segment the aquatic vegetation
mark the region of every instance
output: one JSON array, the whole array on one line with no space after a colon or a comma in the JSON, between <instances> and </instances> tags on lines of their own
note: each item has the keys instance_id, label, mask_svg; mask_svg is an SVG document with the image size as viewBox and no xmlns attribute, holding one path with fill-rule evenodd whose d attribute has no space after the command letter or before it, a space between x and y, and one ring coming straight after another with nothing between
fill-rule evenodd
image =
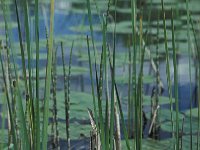
<instances>
[{"instance_id":1,"label":"aquatic vegetation","mask_svg":"<svg viewBox=\"0 0 200 150\"><path fill-rule=\"evenodd\" d=\"M67 1L61 0L30 0L0 0L0 8L0 84L0 98L0 149L21 149L25 150L34 149L78 149L82 148L111 149L199 149L200 121L199 97L200 91L200 77L199 24L199 1L186 1L181 3L170 0L123 1L105 0L100 1L94 0L71 0Z\"/></svg>"}]
</instances>

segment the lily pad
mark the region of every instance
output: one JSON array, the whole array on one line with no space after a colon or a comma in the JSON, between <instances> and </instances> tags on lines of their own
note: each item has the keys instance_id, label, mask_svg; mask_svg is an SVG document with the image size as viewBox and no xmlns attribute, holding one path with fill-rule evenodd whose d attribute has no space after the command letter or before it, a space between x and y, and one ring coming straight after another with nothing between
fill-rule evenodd
<instances>
[{"instance_id":1,"label":"lily pad","mask_svg":"<svg viewBox=\"0 0 200 150\"><path fill-rule=\"evenodd\" d=\"M189 117L185 117L184 121L183 123L183 119L179 119L179 128L181 132L182 130L182 125L183 127L183 133L186 134L190 134L190 130L191 128L190 123L190 119ZM161 127L163 130L171 132L172 130L172 126L171 122L168 121L163 123L162 122ZM198 130L198 120L193 118L192 119L192 133L196 133ZM174 116L174 120L173 122L174 126L174 130L176 129L176 125L175 118Z\"/></svg>"},{"instance_id":2,"label":"lily pad","mask_svg":"<svg viewBox=\"0 0 200 150\"><path fill-rule=\"evenodd\" d=\"M148 138L147 139L143 139L142 142L142 149L149 150L159 150L163 149L161 150L166 150L173 149L172 145L173 141L171 139L165 140L161 140L161 141ZM122 149L127 149L125 140L122 140ZM132 146L133 140L129 140L129 144L131 145L131 149L133 149Z\"/></svg>"},{"instance_id":3,"label":"lily pad","mask_svg":"<svg viewBox=\"0 0 200 150\"><path fill-rule=\"evenodd\" d=\"M87 108L93 109L93 96L91 94L82 92L72 91L70 93L70 118L74 118L84 120L88 120L89 118L87 110ZM61 91L57 92L57 108L59 108L58 111L58 117L62 119L65 119L65 104L64 91ZM105 104L103 100L102 103L102 108L105 108ZM54 105L53 104L53 101L50 101L50 106ZM97 101L97 98L96 99Z\"/></svg>"},{"instance_id":4,"label":"lily pad","mask_svg":"<svg viewBox=\"0 0 200 150\"><path fill-rule=\"evenodd\" d=\"M88 137L90 136L91 126L90 124L86 125L82 125L81 123L81 125L77 123L72 123L74 124L70 124L70 139L76 139ZM66 139L66 124L64 123L59 122L58 124L59 136L60 138L65 139ZM51 125L52 125L51 123L48 127L48 132L51 136Z\"/></svg>"},{"instance_id":5,"label":"lily pad","mask_svg":"<svg viewBox=\"0 0 200 150\"><path fill-rule=\"evenodd\" d=\"M198 118L198 108L193 108L191 109L192 117L194 117ZM190 110L186 110L185 113L186 116L190 117Z\"/></svg>"},{"instance_id":6,"label":"lily pad","mask_svg":"<svg viewBox=\"0 0 200 150\"><path fill-rule=\"evenodd\" d=\"M173 118L174 121L176 117L176 112L174 111L172 111L172 113L171 112L169 109L158 109L158 113L159 123L160 121L162 127L163 124L166 124L169 130L171 130L171 114L172 114ZM149 111L146 116L150 121L151 119L151 115ZM181 122L183 118L183 114L179 113L179 119Z\"/></svg>"},{"instance_id":7,"label":"lily pad","mask_svg":"<svg viewBox=\"0 0 200 150\"><path fill-rule=\"evenodd\" d=\"M159 96L159 102L158 103L159 105L170 104L170 101L168 97L163 96ZM151 105L151 96L144 96L144 100L143 105ZM172 103L176 102L175 101L174 97L172 100Z\"/></svg>"},{"instance_id":8,"label":"lily pad","mask_svg":"<svg viewBox=\"0 0 200 150\"><path fill-rule=\"evenodd\" d=\"M89 69L88 71L88 68L81 67L77 66L72 66L71 69L71 75L74 76L83 74L88 73ZM59 75L63 75L63 67L61 66L57 66L57 73L58 77ZM44 68L42 69L40 69L40 77L45 77L46 75L46 69ZM33 72L34 75L36 73L36 69L34 67ZM68 74L68 69L70 68L66 67L66 71Z\"/></svg>"},{"instance_id":9,"label":"lily pad","mask_svg":"<svg viewBox=\"0 0 200 150\"><path fill-rule=\"evenodd\" d=\"M15 22L9 22L9 27L16 28L17 28L18 24ZM4 22L0 22L0 29L5 29L5 23Z\"/></svg>"},{"instance_id":10,"label":"lily pad","mask_svg":"<svg viewBox=\"0 0 200 150\"><path fill-rule=\"evenodd\" d=\"M117 83L120 84L128 84L128 80L129 78L128 74L125 74L121 76L116 76L116 78L115 78ZM153 76L148 75L144 75L143 78L143 83L145 84L149 84L154 82L155 80ZM144 103L144 105L149 105L145 103Z\"/></svg>"}]
</instances>

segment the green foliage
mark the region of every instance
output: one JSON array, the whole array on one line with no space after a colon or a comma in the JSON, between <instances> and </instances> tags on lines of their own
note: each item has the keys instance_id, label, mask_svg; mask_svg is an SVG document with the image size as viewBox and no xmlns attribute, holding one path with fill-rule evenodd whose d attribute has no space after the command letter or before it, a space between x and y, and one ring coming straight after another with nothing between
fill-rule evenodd
<instances>
[{"instance_id":1,"label":"green foliage","mask_svg":"<svg viewBox=\"0 0 200 150\"><path fill-rule=\"evenodd\" d=\"M94 131L99 134L101 149L156 149L199 149L200 124L199 95L197 97L198 108L193 108L193 97L189 98L191 108L180 113L179 108L180 101L178 87L181 77L188 73L190 85L190 95L192 95L192 76L196 77L199 87L200 83L199 76L200 65L199 40L199 6L199 1L188 1L181 3L170 0L132 1L90 0L72 0L65 2L60 0L56 1L52 0L33 1L23 0L1 0L0 19L0 55L1 65L0 70L1 96L0 107L0 149L20 149L24 150L35 149L49 149L49 143L55 135L54 126L57 126L59 138L68 142L68 149L73 148L71 140L80 140L90 137L90 130ZM149 131L149 126L143 127L144 120L143 112L146 116L148 122L153 123L155 109L151 105L155 96L159 106L155 126L160 127L162 131L171 133L173 137L163 140L155 140L142 135L144 129ZM61 22L54 22L54 14L67 18L72 14L82 17L81 23L70 25L63 24L63 33L57 35L57 29L53 27ZM163 85L166 96L162 95L161 89L151 93L152 87L159 87ZM88 108L92 110L95 127L91 126L91 119L88 114ZM179 63L179 59L187 56L188 62ZM44 21L46 27L40 28ZM117 133L121 133L123 135L117 138ZM55 114L57 119L51 121ZM46 6L50 6L50 10L46 10ZM80 88L77 84L81 83ZM77 18L73 19L79 22Z\"/></svg>"}]
</instances>

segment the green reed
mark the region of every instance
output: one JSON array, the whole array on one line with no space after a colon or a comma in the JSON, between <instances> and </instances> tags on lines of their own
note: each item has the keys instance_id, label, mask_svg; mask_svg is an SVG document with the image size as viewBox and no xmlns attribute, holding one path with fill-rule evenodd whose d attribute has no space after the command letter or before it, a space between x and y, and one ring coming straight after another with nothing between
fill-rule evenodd
<instances>
[{"instance_id":1,"label":"green reed","mask_svg":"<svg viewBox=\"0 0 200 150\"><path fill-rule=\"evenodd\" d=\"M91 60L90 49L89 38L87 35L87 40L88 54L89 63L90 73L91 85L92 89L93 103L94 111L95 115L95 119L97 120L97 116L96 105L95 97L94 86L93 76L92 71L92 65Z\"/></svg>"},{"instance_id":2,"label":"green reed","mask_svg":"<svg viewBox=\"0 0 200 150\"><path fill-rule=\"evenodd\" d=\"M45 90L44 107L43 125L42 134L42 149L46 150L47 148L47 129L48 125L49 111L49 107L50 91L51 76L52 60L53 45L54 25L54 0L51 0L50 19L50 31L49 44L48 48L47 63L46 77L45 86Z\"/></svg>"},{"instance_id":3,"label":"green reed","mask_svg":"<svg viewBox=\"0 0 200 150\"><path fill-rule=\"evenodd\" d=\"M96 57L97 53L95 47L94 39L93 28L92 20L91 7L90 0L87 0L88 17L89 22L90 26L91 37L93 49L94 50L95 64L96 83L97 93L97 99L98 97L97 103L99 118L99 125L97 124L97 128L100 133L101 133L100 136L102 148L104 149L105 145L105 135L103 122L102 107L102 102L101 104L102 98L102 58L101 56L100 73L100 77L98 78L97 72L96 61ZM89 42L87 39L89 59L90 69L90 74L91 80L93 80L92 75L91 65L90 54L89 46ZM94 91L93 94L93 103L95 107L95 100ZM97 122L97 111L95 111L95 118L96 124ZM104 50L106 45L107 44L104 44ZM94 106L94 110L96 109Z\"/></svg>"},{"instance_id":4,"label":"green reed","mask_svg":"<svg viewBox=\"0 0 200 150\"><path fill-rule=\"evenodd\" d=\"M58 124L58 115L57 100L57 96L56 98L57 94L57 49L53 51L52 62L53 67L51 71L52 75L52 97L53 101L52 112L53 123L52 124L52 130L53 140L52 144L53 148L55 148L59 149L59 139L58 135L59 137Z\"/></svg>"},{"instance_id":5,"label":"green reed","mask_svg":"<svg viewBox=\"0 0 200 150\"><path fill-rule=\"evenodd\" d=\"M162 7L163 23L164 33L165 45L166 61L166 72L167 76L168 90L169 97L170 103L171 119L172 135L174 135L173 126L174 126L173 121L173 117L172 110L173 112L172 103L172 93L171 84L172 86L171 82L170 73L169 56L168 46L167 39L166 26L165 15L164 4L163 0L161 0ZM178 101L176 104L176 135L175 133L176 141L176 149L179 149L179 119L177 117L179 112L178 109Z\"/></svg>"},{"instance_id":6,"label":"green reed","mask_svg":"<svg viewBox=\"0 0 200 150\"><path fill-rule=\"evenodd\" d=\"M16 72L17 69L15 63L14 64L14 68L15 76L16 80L12 82L16 82L14 88L15 94L14 94L16 98L16 106L18 110L16 115L18 116L19 124L19 132L20 134L18 138L20 138L20 141L24 141L21 147L25 149L29 149L30 147L29 139L28 136L28 132L26 128L25 117L22 104L22 101L18 84L18 76ZM11 125L11 129L13 140L14 146L15 148L19 147L18 141L16 137L17 137L16 129L15 118L13 118L14 111L9 111ZM9 94L7 88L8 90L8 85L6 84L6 80L4 77L5 88L7 92L6 91L7 99L7 103L10 109L12 102L10 102ZM4 76L5 76L4 69L3 65L2 67L3 71ZM5 20L5 26L9 26L8 25ZM8 27L6 27L7 33L9 32L8 29ZM9 47L7 47L7 52L9 49ZM10 79L9 78L11 84L11 77ZM10 83L10 89L11 87L12 89L11 85ZM10 57L8 54L7 57ZM15 10L18 12L17 9ZM12 97L14 96L12 95L11 95ZM17 6L15 7L17 8ZM5 17L5 14L4 15ZM7 36L8 38L8 35ZM2 59L1 60L2 62ZM10 72L11 74L11 71Z\"/></svg>"},{"instance_id":7,"label":"green reed","mask_svg":"<svg viewBox=\"0 0 200 150\"><path fill-rule=\"evenodd\" d=\"M65 113L66 117L65 115L66 123L66 134L68 143L68 147L70 147L70 141L69 136L70 138L69 131L69 112L68 114L69 110L69 105L68 96L68 92L67 77L66 66L64 57L65 55L64 53L63 42L61 42L61 46L62 58L63 71L64 79L64 85L65 101Z\"/></svg>"},{"instance_id":8,"label":"green reed","mask_svg":"<svg viewBox=\"0 0 200 150\"><path fill-rule=\"evenodd\" d=\"M40 149L40 130L39 97L39 29L38 24L39 20L38 11L38 0L35 1L35 35L36 41L35 39L36 47L36 103L34 104L34 100L32 81L32 58L30 34L29 12L28 8L28 4L26 0L23 1L22 5L24 13L24 23L26 34L25 38L26 42L26 48L28 55L28 64L27 62L28 70L28 75L26 72L25 53L24 54L25 49L23 43L22 33L17 1L15 0L14 2L17 20L19 41L20 43L21 57L23 74L24 82L25 87L26 99L28 103L27 108L28 115L28 119L26 122L25 112L23 106L22 98L20 90L18 83L18 78L16 65L13 59L14 65L14 71L15 73L13 82L14 94L11 93L11 99L13 96L14 100L11 103L9 93L7 90L7 103L10 108L13 104L13 111L11 110L9 111L11 126L12 137L15 149L21 148L22 149ZM44 132L43 137L43 147L45 150L45 145L47 145L47 141L45 142L47 134L47 122L43 127ZM51 50L53 46L53 36L52 17L51 19L50 46ZM10 86L6 81L6 77L4 78L5 84L6 89L12 89L11 82L12 84L12 77L9 77ZM50 91L50 83L46 83L46 93L45 91L47 102L49 100L47 91ZM6 60L10 65L10 57L8 44L9 45L13 44L7 42L7 55L8 59ZM48 108L46 108L44 120L48 121ZM6 33L9 33L7 21L5 20ZM54 5L52 0L52 16L53 16ZM50 58L47 65L51 67L51 62ZM47 82L50 81L49 77L49 73L47 73ZM9 74L13 73L9 68ZM11 35L5 34L10 38L11 38ZM13 56L14 52L12 51L11 55ZM44 105L47 107L48 102ZM15 122L17 117L18 123ZM4 17L6 20L5 13L4 12ZM50 67L47 71L51 71ZM5 69L2 65L2 69L5 70ZM27 74L29 79L27 81ZM36 109L34 109L34 105L36 106ZM5 75L4 71L3 70L4 77ZM14 106L16 102L16 107ZM14 114L16 110L16 115ZM50 52L47 53L50 55Z\"/></svg>"},{"instance_id":9,"label":"green reed","mask_svg":"<svg viewBox=\"0 0 200 150\"><path fill-rule=\"evenodd\" d=\"M94 86L92 71L91 55L90 54L89 39L87 35L87 43L88 51L89 61L90 75L91 83L92 91L93 101L94 111L95 117L95 121L98 122L97 117L96 103L95 99ZM91 7L90 0L87 0L87 7L88 13L88 17L90 28L91 39L92 41L92 45L94 53L95 62L96 62L97 53L95 48L94 35L92 21L92 17L91 10L90 5ZM96 68L96 64L95 63L95 68Z\"/></svg>"},{"instance_id":10,"label":"green reed","mask_svg":"<svg viewBox=\"0 0 200 150\"><path fill-rule=\"evenodd\" d=\"M133 44L132 61L132 96L130 104L131 104L130 107L132 109L128 110L133 113L134 111L134 118L135 119L131 118L134 123L134 137L136 137L136 139L134 143L135 144L134 147L136 150L138 143L138 142L137 138L138 140L137 136L138 138L137 130L139 127L137 126L137 122L138 118L136 106L137 92L136 85L137 87L136 82L137 84L136 79L136 64L137 58L136 60L137 56L136 43L137 38L136 40L136 7L135 2L136 4L135 0L132 0L131 3L131 7L132 13L131 11L132 28L132 39L134 40L132 40L134 44ZM132 110L134 107L135 111Z\"/></svg>"},{"instance_id":11,"label":"green reed","mask_svg":"<svg viewBox=\"0 0 200 150\"><path fill-rule=\"evenodd\" d=\"M87 0L87 4L90 33L86 40L89 60L89 67L93 101L93 108L97 129L100 139L101 149L120 149L120 144L117 145L118 140L115 133L121 130L117 128L116 114L118 115L116 109L119 109L119 113L127 149L142 149L143 145L143 86L144 68L146 49L147 45L144 44L143 21L141 14L137 23L136 0L131 0L131 30L133 48L129 50L129 67L128 90L128 125L126 125L125 116L122 107L122 103L118 87L116 81L116 57L117 52L116 41L116 23L113 31L113 44L111 47L108 42L107 29L109 24L108 20L112 6L114 5L115 21L116 22L117 0L113 5L111 0L107 1L107 10L103 17L98 9L97 10L101 23L102 45L101 49L100 66L97 65L98 57L98 50L95 45L94 27L92 17L90 0ZM35 0L35 29L36 65L36 84L34 93L32 66L33 61L31 48L32 42L30 37L31 33L29 18L28 0L23 0L24 24L26 36L23 38L19 13L17 0L14 0L17 20L17 25L20 47L20 51L23 76L23 85L25 88L26 99L28 103L26 110L23 105L24 104L18 77L16 65L14 68L14 76L11 66L10 56L14 55L12 51L12 46L8 47L5 52L3 47L0 49L1 63L5 92L10 118L9 119L11 127L11 138L9 147L13 143L14 149L47 149L48 135L49 109L51 82L53 86L54 121L56 127L58 122L56 118L56 59L53 55L54 49L54 0L51 0L50 25L49 38L47 37L47 43L48 55L47 60L44 99L44 113L40 112L40 85L39 62L40 58L39 29L39 1ZM174 26L173 10L171 20L172 40L173 58L174 80L174 86L176 113L176 119L172 114L173 110L172 105L172 85L170 75L170 65L169 61L170 53L168 49L168 45L166 27L166 21L163 0L162 1L163 24L166 59L166 69L168 90L170 105L173 141L177 149L181 148L179 140L179 131L178 82L177 53ZM73 42L70 51L68 74L66 70L63 42L61 46L64 80L65 102L66 137L67 141L68 149L72 148L70 141L70 85L72 58ZM4 9L4 18L6 34L6 45L9 45L9 36L12 36L7 32L9 31L5 13L6 9ZM187 5L187 28L188 32L187 37L189 39L189 23L192 24L193 33L195 37L194 28L189 14L189 10ZM190 113L190 141L191 139L190 147L192 150L192 113ZM108 70L110 70L111 84L108 84ZM189 64L190 82L191 85L191 61ZM92 42L92 48L94 55L91 57L90 42ZM128 140L129 136L134 134L134 141ZM92 57L95 59L94 71L93 73ZM151 10L148 20L148 29L150 25ZM103 106L104 97L106 97L106 104L105 109ZM25 51L27 51L28 60L26 64L26 55ZM158 59L158 48L157 46L156 58ZM39 122L43 114L43 123ZM198 60L200 59L200 55L198 50ZM54 132L53 134L57 134L57 144L58 142L58 134ZM194 39L197 47L197 38ZM199 138L199 130L197 136L197 141ZM42 127L42 131L40 135L40 127ZM94 5L98 8L95 0ZM95 83L93 78L96 78L96 85ZM28 119L26 119L26 111L27 112ZM27 42L24 47L24 40ZM136 28L138 23L140 28ZM4 66L5 62L9 66ZM199 117L200 119L200 111L198 111ZM59 130L55 127L56 132ZM151 0L151 8L153 7ZM198 122L198 130L200 123ZM197 144L199 148L199 140ZM191 48L188 45L188 50ZM4 52L6 56L4 59ZM200 107L198 102L198 108Z\"/></svg>"},{"instance_id":12,"label":"green reed","mask_svg":"<svg viewBox=\"0 0 200 150\"><path fill-rule=\"evenodd\" d=\"M189 14L189 10L188 6L189 8L188 0L186 0L186 4L187 16L187 33L188 45L188 49L189 65L189 74L190 88L189 92L190 96L190 149L192 149L192 139L193 141L192 136L192 94L191 79L192 81L191 76L191 67L192 69L191 64L191 44L190 29L190 23Z\"/></svg>"},{"instance_id":13,"label":"green reed","mask_svg":"<svg viewBox=\"0 0 200 150\"><path fill-rule=\"evenodd\" d=\"M142 16L140 16L140 30L139 34L140 32L139 40L140 38L139 43L139 49L141 56L139 56L140 58L141 63L140 65L140 69L137 85L137 105L136 109L138 109L137 115L139 116L138 121L139 131L138 134L138 141L139 143L137 145L139 149L142 149L142 143L143 127L143 109L142 111L143 103L143 72L144 60L145 46L144 48L142 43L143 41L143 32L142 30L143 26L142 22L143 24ZM135 120L136 121L137 123L137 120Z\"/></svg>"},{"instance_id":14,"label":"green reed","mask_svg":"<svg viewBox=\"0 0 200 150\"><path fill-rule=\"evenodd\" d=\"M179 104L178 99L178 75L177 70L178 72L177 66L176 51L175 41L174 26L173 15L174 17L173 12L173 11L171 8L171 16L172 14L171 20L172 36L172 41L173 55L173 59L174 75L174 89L175 97L176 113L176 131L177 133L178 132L177 134L176 132L177 147L177 150L179 146L179 142L178 140L179 136L179 106L178 102ZM173 128L173 123L172 125L172 130Z\"/></svg>"},{"instance_id":15,"label":"green reed","mask_svg":"<svg viewBox=\"0 0 200 150\"><path fill-rule=\"evenodd\" d=\"M34 139L35 137L34 143L35 141L35 148L38 150L40 149L40 112L39 107L40 109L39 98L39 86L40 88L39 81L39 12L38 8L39 10L39 5L38 0L35 0L35 11L34 9L35 13L35 37L36 53L36 88L35 86L36 91L36 95L35 110L35 135Z\"/></svg>"}]
</instances>

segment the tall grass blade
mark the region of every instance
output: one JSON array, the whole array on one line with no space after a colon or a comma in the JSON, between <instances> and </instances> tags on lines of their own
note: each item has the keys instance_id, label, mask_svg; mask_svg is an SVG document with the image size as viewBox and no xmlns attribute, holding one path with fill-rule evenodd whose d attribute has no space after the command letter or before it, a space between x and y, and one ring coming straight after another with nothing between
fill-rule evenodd
<instances>
[{"instance_id":1,"label":"tall grass blade","mask_svg":"<svg viewBox=\"0 0 200 150\"><path fill-rule=\"evenodd\" d=\"M120 99L118 90L117 85L114 79L114 86L115 90L114 88L116 95L117 102L119 109L120 115L122 123L122 126L125 138L126 144L127 149L130 150L130 146L128 136L127 129L125 123L124 116L122 108ZM109 61L111 72L111 76L113 76L112 72L113 74L113 67L111 62L111 58L109 54Z\"/></svg>"},{"instance_id":2,"label":"tall grass blade","mask_svg":"<svg viewBox=\"0 0 200 150\"><path fill-rule=\"evenodd\" d=\"M132 65L131 66L132 62L132 57L131 59L132 55L130 45L129 43L128 53L129 57L129 69L128 84L128 107L127 105L128 109L128 121L127 119L128 123L128 128L127 126L128 130L128 135L129 133L128 137L131 137L132 133L133 129L132 131L133 125L133 121L130 120L133 119L133 114L132 110L133 108L131 106L131 101L132 103L131 99L132 95L131 97L131 89L132 91L131 86L132 86L131 83L132 85L131 79L132 67L131 69Z\"/></svg>"},{"instance_id":3,"label":"tall grass blade","mask_svg":"<svg viewBox=\"0 0 200 150\"><path fill-rule=\"evenodd\" d=\"M26 70L25 57L23 44L22 33L21 28L19 15L17 1L15 0L15 6L17 19L18 29L18 33L20 44L21 56L21 60L22 64L23 74L25 86L26 98L26 103L27 101L28 103L29 99L27 99L29 97L28 94L30 92L29 90L29 86L31 86L33 85L30 85L31 79L30 77L29 80L29 85L28 87L27 77ZM29 130L27 130L27 135L28 133L30 134ZM29 30L28 28L30 27L27 27L27 30ZM30 47L30 43L27 41L29 43L29 47ZM28 137L25 138L28 139Z\"/></svg>"},{"instance_id":4,"label":"tall grass blade","mask_svg":"<svg viewBox=\"0 0 200 150\"><path fill-rule=\"evenodd\" d=\"M17 0L15 0L15 8L17 19L18 29L18 33L20 45L20 52L22 65L23 75L25 86L26 93L28 93L28 84L26 78L27 77L26 72L26 70L25 57L24 50L22 36L22 34L20 22L18 9Z\"/></svg>"},{"instance_id":5,"label":"tall grass blade","mask_svg":"<svg viewBox=\"0 0 200 150\"><path fill-rule=\"evenodd\" d=\"M69 64L68 73L67 88L68 92L66 93L68 93L67 98L67 102L68 112L67 110L68 115L69 119L68 117L68 123L67 121L68 127L68 133L67 137L68 145L68 149L70 149L70 135L69 131L70 125L70 81L71 73L72 59L72 55L74 43L74 41L73 41L71 46L70 53Z\"/></svg>"},{"instance_id":6,"label":"tall grass blade","mask_svg":"<svg viewBox=\"0 0 200 150\"><path fill-rule=\"evenodd\" d=\"M66 134L67 142L68 144L69 134L69 117L68 110L69 112L68 108L69 109L68 105L69 107L68 98L68 88L67 79L68 81L67 77L66 66L65 61L65 57L63 45L63 42L61 42L61 46L62 58L63 71L64 77L64 87L65 103L65 111L66 127ZM69 148L69 145L68 146Z\"/></svg>"},{"instance_id":7,"label":"tall grass blade","mask_svg":"<svg viewBox=\"0 0 200 150\"><path fill-rule=\"evenodd\" d=\"M136 4L135 0L131 0L131 11L132 9L131 13L132 27L132 37L133 41L132 39L133 46L132 59L132 64L133 62L132 67L132 96L130 104L131 105L130 108L135 108L134 115L133 113L134 118L129 118L133 121L134 127L133 126L134 130L134 136L136 139L134 141L134 149L137 149L138 141L138 137L137 139L138 135L137 130L138 129L137 125L137 121L135 120L138 120L137 111L136 99L137 95L136 88L137 84L136 77L136 63L137 59L136 61L137 56L135 55L137 55L136 48ZM133 112L131 109L130 112Z\"/></svg>"},{"instance_id":8,"label":"tall grass blade","mask_svg":"<svg viewBox=\"0 0 200 150\"><path fill-rule=\"evenodd\" d=\"M94 111L95 117L95 119L97 119L97 116L96 103L95 99L94 86L93 76L92 69L91 57L90 52L89 38L87 35L87 40L88 54L89 61L90 75L91 84L92 90L93 104ZM96 121L98 120L94 120Z\"/></svg>"},{"instance_id":9,"label":"tall grass blade","mask_svg":"<svg viewBox=\"0 0 200 150\"><path fill-rule=\"evenodd\" d=\"M30 92L26 93L28 100L29 113L30 113L29 115L30 123L32 138L34 137L34 108L33 100L32 87L32 74L31 70L32 66L31 57L31 49L30 32L29 15L28 9L28 5L27 0L23 0L23 5L24 13L25 25L24 23L25 27L26 37L26 42L28 58L28 73L29 91Z\"/></svg>"},{"instance_id":10,"label":"tall grass blade","mask_svg":"<svg viewBox=\"0 0 200 150\"><path fill-rule=\"evenodd\" d=\"M40 109L39 100L39 11L38 13L39 5L38 0L35 0L35 37L36 53L36 94L35 111L35 139L34 143L35 141L35 146L36 150L40 150L40 111L39 107Z\"/></svg>"},{"instance_id":11,"label":"tall grass blade","mask_svg":"<svg viewBox=\"0 0 200 150\"><path fill-rule=\"evenodd\" d=\"M94 52L94 56L96 60L96 52L94 38L93 26L92 19L91 7L90 0L87 0L87 6L88 14L88 18L90 26L90 31L92 43L93 48Z\"/></svg>"},{"instance_id":12,"label":"tall grass blade","mask_svg":"<svg viewBox=\"0 0 200 150\"><path fill-rule=\"evenodd\" d=\"M171 15L172 15L171 19L172 35L172 41L173 55L173 59L174 75L174 88L175 98L176 112L176 133L178 129L178 135L179 133L179 128L177 128L178 125L179 127L179 108L178 93L178 73L177 64L176 53L175 38L174 26L174 22L173 18L174 19L173 11L171 8ZM179 142L177 141L178 146L179 144ZM175 137L177 138L177 136ZM179 139L175 139L177 140Z\"/></svg>"},{"instance_id":13,"label":"tall grass blade","mask_svg":"<svg viewBox=\"0 0 200 150\"><path fill-rule=\"evenodd\" d=\"M126 129L124 117L122 108L119 96L119 93L118 92L116 82L115 85L115 89L117 98L118 108L119 106L120 115L122 123L122 126L125 138L126 144L126 148L129 150L130 150L130 146L128 136L127 129Z\"/></svg>"},{"instance_id":14,"label":"tall grass blade","mask_svg":"<svg viewBox=\"0 0 200 150\"><path fill-rule=\"evenodd\" d=\"M161 0L162 9L163 21L164 35L165 43L164 41L165 45L166 61L166 70L167 78L168 90L170 105L171 117L171 121L172 131L173 129L173 116L172 111L173 113L172 98L171 82L170 73L169 57L168 47L167 40L166 25L165 17L164 4L163 0ZM176 149L179 149L179 124L177 124L179 120L180 119L176 118ZM179 113L177 109L176 110L177 112L175 113ZM171 132L174 133L174 131ZM177 107L178 109L178 106Z\"/></svg>"},{"instance_id":15,"label":"tall grass blade","mask_svg":"<svg viewBox=\"0 0 200 150\"><path fill-rule=\"evenodd\" d=\"M139 120L134 120L138 123L137 124L138 129L136 130L137 134L136 150L137 149L142 149L142 143L143 127L142 129L143 125L143 113L142 109L143 93L143 73L144 57L145 47L143 47L142 42L142 38L143 40L142 36L143 32L142 34L142 16L140 16L140 35L139 33L140 37L139 36L140 40L139 49L141 55L140 58L141 63L140 66L140 70L138 78L137 87L137 97L135 101L136 105L136 113L138 118L137 119Z\"/></svg>"},{"instance_id":16,"label":"tall grass blade","mask_svg":"<svg viewBox=\"0 0 200 150\"><path fill-rule=\"evenodd\" d=\"M105 149L106 145L105 144L105 134L104 123L102 107L102 103L103 89L103 48L102 51L101 55L100 68L100 74L98 79L97 70L95 70L96 72L96 80L97 88L98 102L99 118L99 130L101 141L101 145L102 149ZM95 69L97 69L96 67Z\"/></svg>"},{"instance_id":17,"label":"tall grass blade","mask_svg":"<svg viewBox=\"0 0 200 150\"><path fill-rule=\"evenodd\" d=\"M18 81L16 81L16 86L14 83L15 88L14 86L15 90L15 93L17 97L16 101L17 107L17 113L18 113L17 115L19 119L19 127L20 135L22 143L22 149L27 149L27 150L31 149L30 141L29 143L30 137L28 135L28 131L26 125L26 121L23 107L22 102L22 97L21 97L19 88Z\"/></svg>"},{"instance_id":18,"label":"tall grass blade","mask_svg":"<svg viewBox=\"0 0 200 150\"><path fill-rule=\"evenodd\" d=\"M91 7L90 0L87 0L87 6L88 14L88 18L90 26L90 31L92 43L93 51L94 51L95 65L95 70L97 70L96 64L96 60L97 52L96 52L94 39L93 26L92 20ZM93 80L92 75L91 64L90 65L90 71L91 85L93 81L91 80ZM97 112L98 111L94 110L95 112L94 111L95 115L95 121L98 122L97 117ZM94 94L93 95L93 104L95 100ZM99 130L98 123L97 125L97 130ZM97 80L97 71L96 73L96 82ZM89 61L91 62L90 59L90 54L89 57ZM98 84L97 82L96 85ZM95 105L94 108L95 109ZM89 42L88 43L89 45Z\"/></svg>"},{"instance_id":19,"label":"tall grass blade","mask_svg":"<svg viewBox=\"0 0 200 150\"><path fill-rule=\"evenodd\" d=\"M44 106L43 124L42 135L42 149L45 150L47 149L47 141L48 137L47 130L48 126L49 112L49 108L50 90L51 77L52 61L53 44L54 26L54 0L51 0L50 18L50 31L49 44L48 48L47 63L46 73L45 88Z\"/></svg>"},{"instance_id":20,"label":"tall grass blade","mask_svg":"<svg viewBox=\"0 0 200 150\"><path fill-rule=\"evenodd\" d=\"M187 41L188 45L188 50L189 66L189 82L190 80L189 87L190 103L190 149L192 149L192 139L193 141L192 136L192 94L191 79L192 81L191 76L191 66L192 68L191 63L191 45L190 41L191 43L190 34L190 23L189 14L189 10L188 6L189 8L188 4L189 6L188 2L189 4L188 0L186 0L186 4L187 16L187 37L188 43Z\"/></svg>"},{"instance_id":21,"label":"tall grass blade","mask_svg":"<svg viewBox=\"0 0 200 150\"><path fill-rule=\"evenodd\" d=\"M113 69L110 71L112 72L111 75L111 107L110 122L110 149L113 149L113 141L114 125L114 115L115 111L114 113L115 105L115 89L114 85L115 81L115 53L116 47L115 47L116 45L115 40L115 36L114 34L114 38L113 53L112 61ZM106 60L106 49L104 49L105 53L104 51L104 57L105 57L104 59ZM106 62L105 63L106 65Z\"/></svg>"},{"instance_id":22,"label":"tall grass blade","mask_svg":"<svg viewBox=\"0 0 200 150\"><path fill-rule=\"evenodd\" d=\"M53 119L52 128L53 138L52 147L56 149L59 149L59 140L58 133L59 135L58 128L58 118L57 111L58 113L57 106L57 97L56 99L57 94L56 89L57 91L57 49L53 51L52 62L53 66L52 71L52 85L53 101L53 111L52 109Z\"/></svg>"}]
</instances>

